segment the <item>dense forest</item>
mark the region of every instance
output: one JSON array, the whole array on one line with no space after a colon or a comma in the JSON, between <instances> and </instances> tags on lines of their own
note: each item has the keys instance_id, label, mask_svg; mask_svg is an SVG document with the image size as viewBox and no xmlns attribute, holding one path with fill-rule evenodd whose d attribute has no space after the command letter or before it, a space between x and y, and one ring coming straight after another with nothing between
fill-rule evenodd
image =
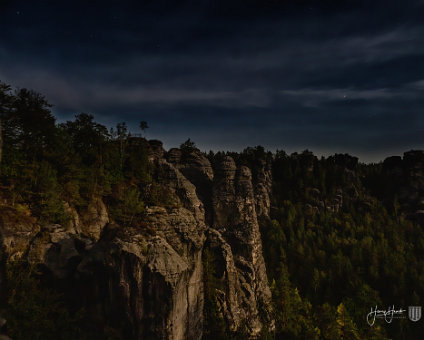
<instances>
[{"instance_id":1,"label":"dense forest","mask_svg":"<svg viewBox=\"0 0 424 340\"><path fill-rule=\"evenodd\" d=\"M288 155L284 151L268 152L259 146L240 152L205 152L213 167L225 155L231 155L237 164L248 165L254 178L259 164L265 160L272 168L271 216L260 220L262 243L273 304L274 332L263 329L262 339L418 339L424 330L420 322L414 323L407 319L395 319L389 324L380 319L371 328L365 318L372 308L386 309L393 305L397 308L419 305L424 297L424 231L419 216L422 175L420 166L424 165L424 155L416 151L405 154L404 159L392 158L378 164L362 164L354 157L341 154L319 159L309 151ZM1 136L0 141L0 215L15 214L36 220L41 225L66 223L70 218L67 207L71 205L80 210L86 208L93 196L102 196L112 219L122 227L143 226L146 206L153 205L166 207L174 204L167 187L161 184L161 172L148 160L149 144L143 136L147 123L141 123L139 133L132 135L124 122L110 129L96 122L91 114L78 113L73 120L58 124L51 112L51 106L41 94L25 89L12 90L8 85L0 83ZM12 339L79 338L92 337L84 309L74 310L60 291L46 281L38 269L18 261L3 262L0 313L7 321L7 333ZM205 306L205 339L245 338L243 332L230 333L221 316L215 292L221 285L214 254L206 250L204 254ZM105 327L103 334L97 337L113 339L120 337L116 329ZM196 146L189 140L181 145L183 156Z\"/></svg>"},{"instance_id":2,"label":"dense forest","mask_svg":"<svg viewBox=\"0 0 424 340\"><path fill-rule=\"evenodd\" d=\"M410 212L412 204L407 199L399 200L399 189L418 193L417 183L422 180L421 173L396 175L390 174L391 163L401 157L388 158L384 163L372 164L361 164L356 157L344 154L319 159L309 151L288 155L283 151L267 152L261 147L247 149L240 154L230 153L238 162L250 166L254 171L260 160L269 159L272 164L273 184L273 197L271 217L260 221L264 254L273 297L276 323L275 338L290 339L396 339L419 338L424 329L421 325L412 323L408 318L396 319L391 323L381 322L369 327L366 318L372 307L378 306L385 310L392 306L420 305L424 287L423 275L424 231L419 218ZM410 151L405 157L415 168L423 166L424 154L420 151ZM211 159L223 155L210 153ZM264 338L274 338L267 333Z\"/></svg>"}]
</instances>

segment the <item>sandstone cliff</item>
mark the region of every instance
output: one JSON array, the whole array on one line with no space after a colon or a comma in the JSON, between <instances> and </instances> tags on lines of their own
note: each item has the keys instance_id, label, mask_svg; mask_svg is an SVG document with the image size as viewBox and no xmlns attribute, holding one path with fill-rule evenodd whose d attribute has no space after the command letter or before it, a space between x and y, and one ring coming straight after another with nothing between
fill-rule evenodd
<instances>
[{"instance_id":1,"label":"sandstone cliff","mask_svg":"<svg viewBox=\"0 0 424 340\"><path fill-rule=\"evenodd\" d=\"M143 339L200 339L203 333L204 309L204 293L203 254L206 248L213 252L224 265L222 276L223 288L219 292L219 310L229 330L235 332L244 327L251 338L257 337L264 326L271 331L274 327L271 315L271 297L262 250L261 236L259 231L258 216L270 214L271 173L269 165L264 161L253 181L250 168L236 165L232 157L226 157L213 169L208 159L195 148L189 152L176 149L165 152L160 142L151 141L149 159L161 173L161 180L169 190L172 201L170 207L150 206L146 208L144 225L134 227L121 227L112 220L101 197L94 197L85 211L78 211L67 203L66 208L71 218L67 225L40 225L29 216L22 216L12 208L7 208L0 218L0 234L2 261L20 259L36 265L63 291L74 308L84 307L92 317L93 328L107 324L122 330L124 338Z\"/></svg>"},{"instance_id":2,"label":"sandstone cliff","mask_svg":"<svg viewBox=\"0 0 424 340\"><path fill-rule=\"evenodd\" d=\"M396 209L407 212L409 218L424 226L424 201L422 198L424 195L424 152L419 150L412 150L404 153L403 158L399 156L394 156L384 159L381 180L381 185L384 189L385 196L381 199L390 199L395 201L399 205Z\"/></svg>"}]
</instances>

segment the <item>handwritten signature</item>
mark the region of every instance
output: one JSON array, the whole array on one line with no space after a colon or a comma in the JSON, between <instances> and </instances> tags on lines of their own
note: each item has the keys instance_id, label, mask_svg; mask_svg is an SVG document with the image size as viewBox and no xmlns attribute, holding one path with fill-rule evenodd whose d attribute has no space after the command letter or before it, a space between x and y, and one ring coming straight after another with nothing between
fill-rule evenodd
<instances>
[{"instance_id":1,"label":"handwritten signature","mask_svg":"<svg viewBox=\"0 0 424 340\"><path fill-rule=\"evenodd\" d=\"M395 309L394 305L390 307L389 306L388 310L379 310L377 306L376 305L374 310L371 306L371 311L367 316L367 323L371 326L373 326L375 322L376 318L384 318L387 323L391 323L394 318L405 318L403 317L398 315L402 315L402 314L407 311L401 308L397 310Z\"/></svg>"}]
</instances>

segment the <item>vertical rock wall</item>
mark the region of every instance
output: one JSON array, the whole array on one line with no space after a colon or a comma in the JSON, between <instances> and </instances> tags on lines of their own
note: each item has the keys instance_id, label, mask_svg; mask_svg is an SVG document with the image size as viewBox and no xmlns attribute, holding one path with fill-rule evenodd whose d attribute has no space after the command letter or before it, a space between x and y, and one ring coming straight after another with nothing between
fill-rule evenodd
<instances>
[{"instance_id":1,"label":"vertical rock wall","mask_svg":"<svg viewBox=\"0 0 424 340\"><path fill-rule=\"evenodd\" d=\"M261 239L258 222L258 215L268 215L270 204L269 194L271 187L270 167L264 162L253 184L251 170L244 166L237 167L233 159L227 156L214 170L207 158L196 149L188 153L174 148L166 154L160 142L152 141L149 159L162 174L162 184L168 188L174 202L170 207L151 206L146 208L146 218L144 227L123 227L115 225L108 215L107 208L100 197L92 199L86 212L77 212L72 206L66 206L72 218L68 225L38 226L29 218L14 221L12 210L0 220L0 236L3 258L20 257L38 265L63 287L69 299L77 306L84 306L92 317L93 329L108 324L123 330L127 339L201 339L203 330L204 284L202 255L207 246L220 256L224 264L224 279L225 289L219 292L219 303L226 323L233 332L245 327L252 338L256 337L264 326L272 329L273 322L270 316L271 298L262 251Z\"/></svg>"}]
</instances>

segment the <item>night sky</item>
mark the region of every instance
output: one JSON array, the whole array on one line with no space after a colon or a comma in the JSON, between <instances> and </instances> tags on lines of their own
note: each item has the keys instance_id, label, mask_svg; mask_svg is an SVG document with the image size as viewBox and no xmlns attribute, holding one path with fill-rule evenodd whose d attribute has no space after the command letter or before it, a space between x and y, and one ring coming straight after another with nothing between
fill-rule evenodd
<instances>
[{"instance_id":1,"label":"night sky","mask_svg":"<svg viewBox=\"0 0 424 340\"><path fill-rule=\"evenodd\" d=\"M31 88L44 94L53 105L53 112L61 122L72 117L78 112L92 113L96 120L110 127L124 120L136 134L140 120L148 121L147 137L162 140L166 148L177 146L190 137L201 150L241 150L248 146L262 145L270 150L281 149L290 152L308 149L319 155L347 152L357 156L363 161L378 161L389 155L424 147L424 0L396 1L287 1L282 0L190 1L109 2L47 1L0 1L0 80L17 87Z\"/></svg>"}]
</instances>

